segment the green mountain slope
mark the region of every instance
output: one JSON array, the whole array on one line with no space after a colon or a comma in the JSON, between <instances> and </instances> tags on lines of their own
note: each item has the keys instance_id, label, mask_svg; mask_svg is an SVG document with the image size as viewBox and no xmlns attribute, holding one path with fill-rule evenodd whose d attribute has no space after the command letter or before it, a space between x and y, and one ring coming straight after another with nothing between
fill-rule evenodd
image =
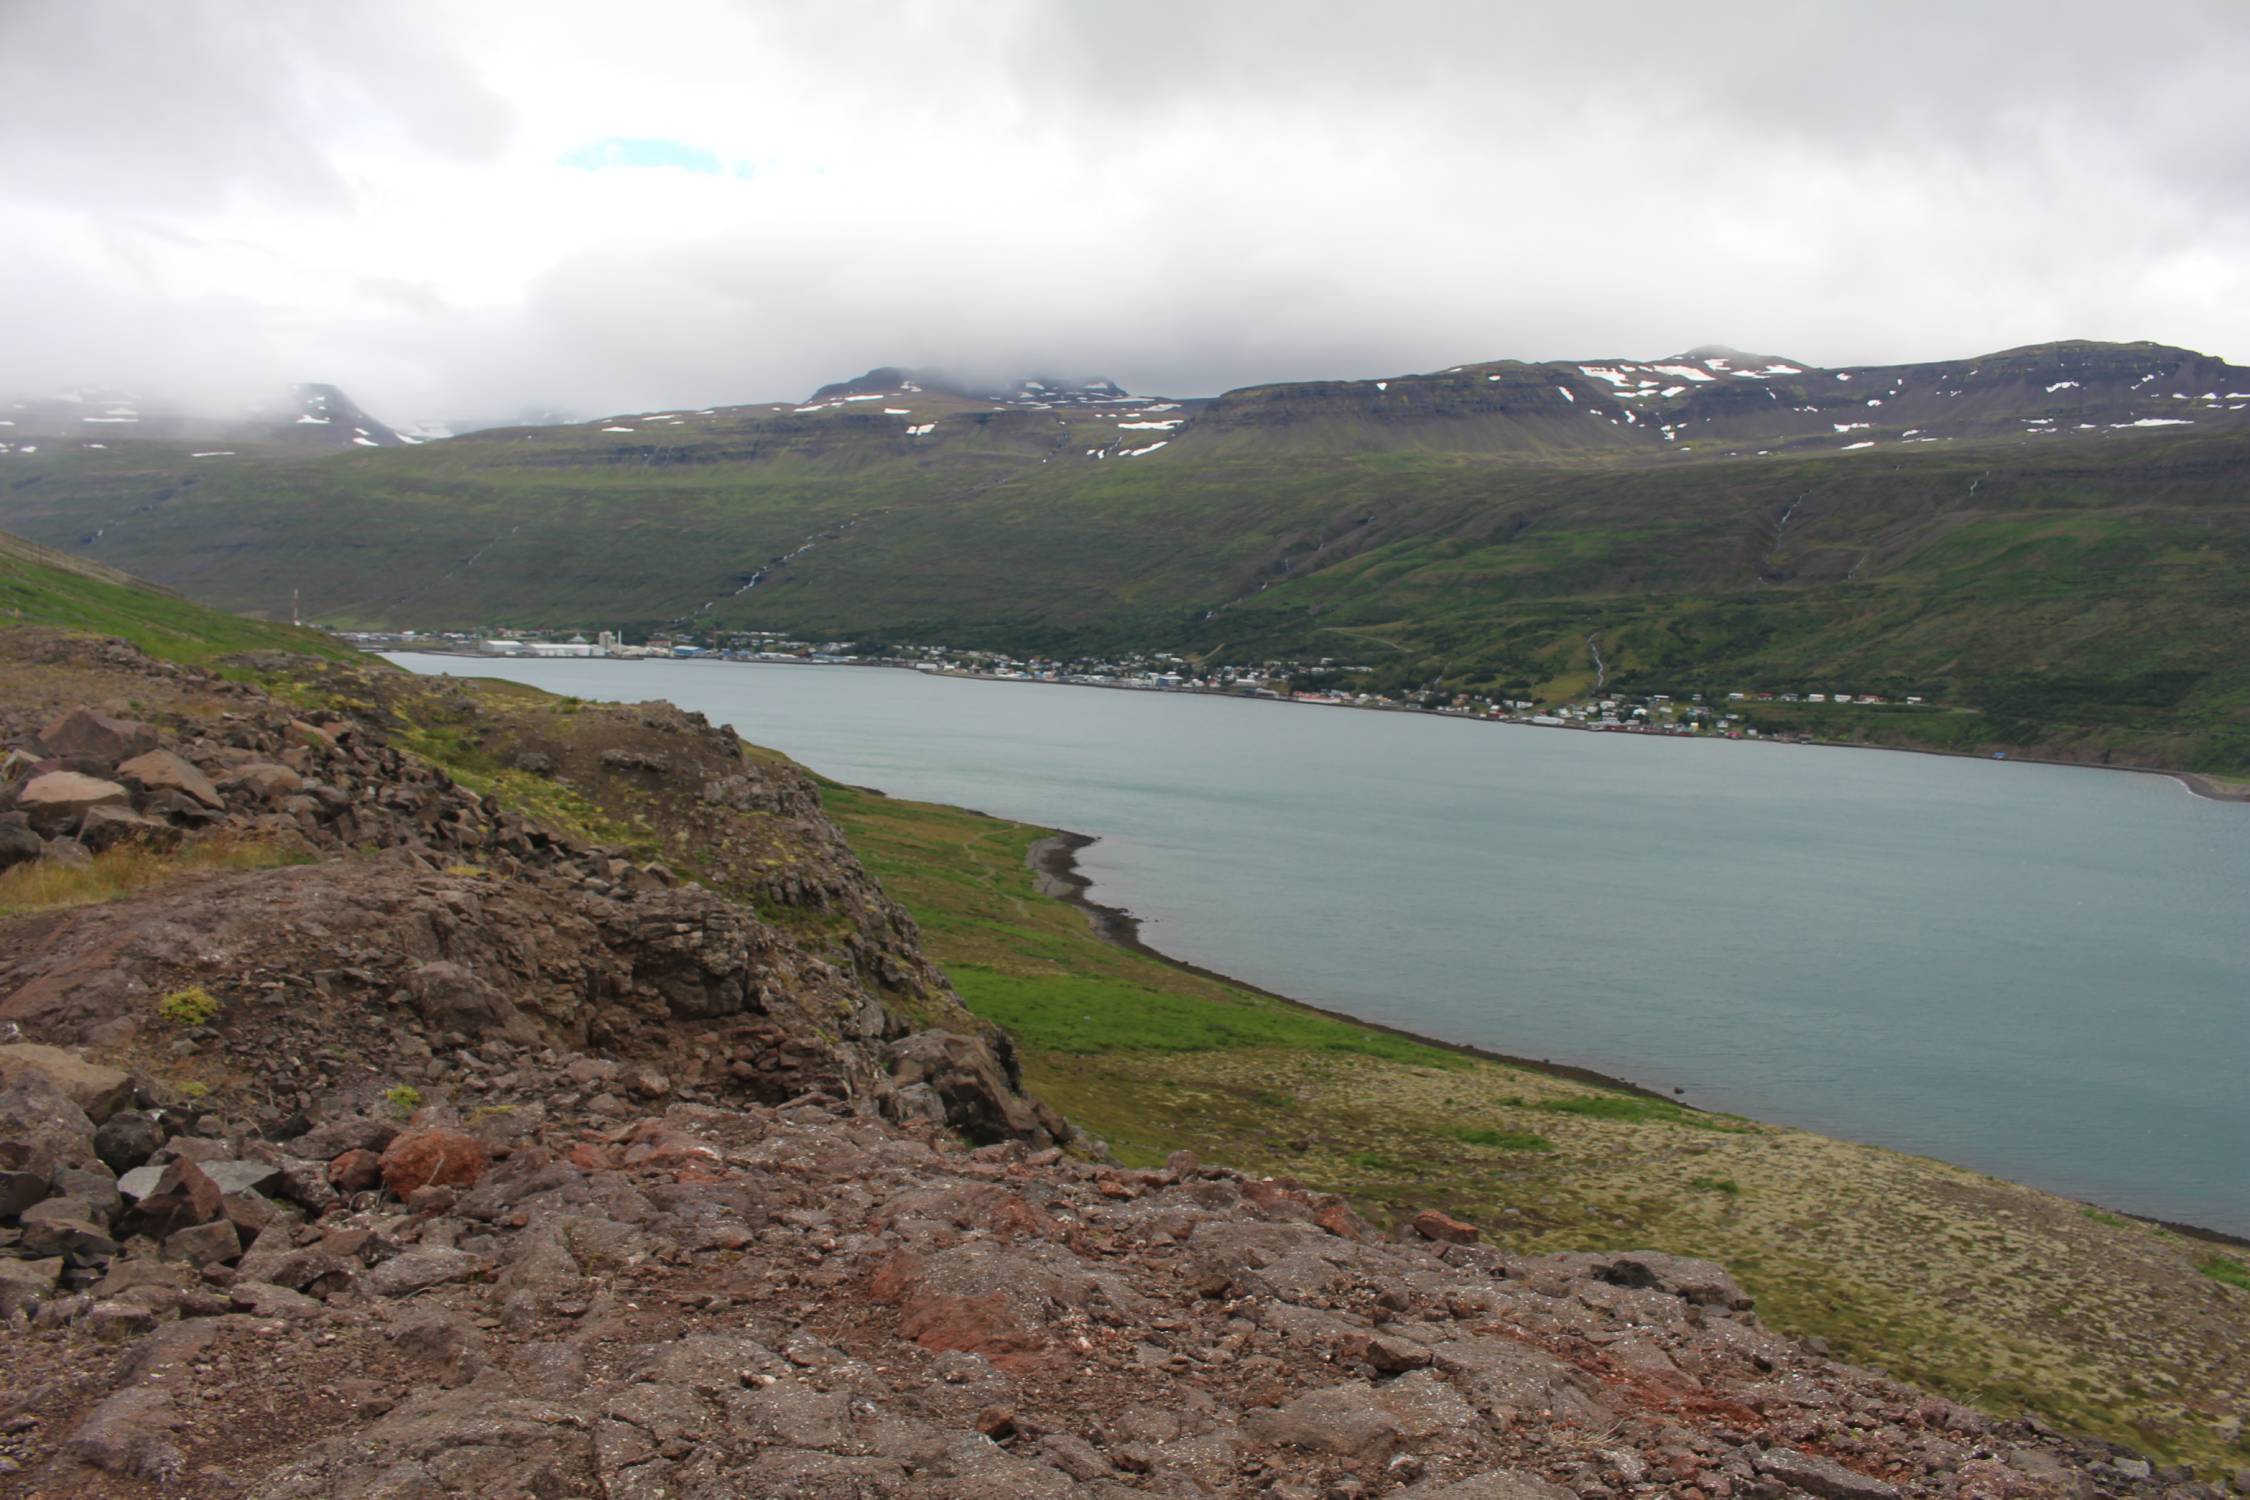
<instances>
[{"instance_id":1,"label":"green mountain slope","mask_svg":"<svg viewBox=\"0 0 2250 1500\"><path fill-rule=\"evenodd\" d=\"M222 655L255 650L277 650L342 658L355 653L322 633L232 615L199 604L102 566L0 532L0 624L42 625L119 636L154 655L199 665Z\"/></svg>"},{"instance_id":2,"label":"green mountain slope","mask_svg":"<svg viewBox=\"0 0 2250 1500\"><path fill-rule=\"evenodd\" d=\"M661 413L312 458L259 448L215 459L125 439L0 456L0 524L235 608L280 615L298 590L308 619L354 626L687 626L1060 653L1179 648L1231 660L1328 658L1369 668L1372 684L1559 695L1605 685L1682 692L1839 690L1926 697L1947 711L1810 727L1955 748L1997 747L2224 771L2250 764L2250 369L2161 345L2069 343L1924 365L1834 370L1714 348L1659 361L1476 365L1389 380L1256 387L1206 401L1134 400L1101 385L952 388L916 371L877 370L797 404Z\"/></svg>"}]
</instances>

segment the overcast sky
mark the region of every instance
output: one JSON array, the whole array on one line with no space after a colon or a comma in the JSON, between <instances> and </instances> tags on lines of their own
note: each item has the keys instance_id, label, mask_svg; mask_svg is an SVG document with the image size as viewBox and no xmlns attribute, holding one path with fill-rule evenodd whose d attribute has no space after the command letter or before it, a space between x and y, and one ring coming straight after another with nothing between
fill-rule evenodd
<instances>
[{"instance_id":1,"label":"overcast sky","mask_svg":"<svg viewBox=\"0 0 2250 1500\"><path fill-rule=\"evenodd\" d=\"M2250 362L2250 5L1742 4L1659 7L1419 3L1010 3L227 3L223 0L0 0L0 389L41 391L88 380L227 394L271 380L332 379L389 421L508 414L546 404L585 414L787 397L884 362L1106 374L1137 391L1196 395L1261 380L1382 375L1492 358L1653 356L1709 341L1831 364L1961 355L2055 337L2157 338Z\"/></svg>"}]
</instances>

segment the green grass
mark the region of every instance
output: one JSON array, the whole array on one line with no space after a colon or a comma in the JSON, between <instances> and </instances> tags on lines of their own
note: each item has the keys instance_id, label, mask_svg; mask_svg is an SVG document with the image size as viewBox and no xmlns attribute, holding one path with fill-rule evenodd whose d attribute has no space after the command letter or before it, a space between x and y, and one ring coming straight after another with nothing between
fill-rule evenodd
<instances>
[{"instance_id":1,"label":"green grass","mask_svg":"<svg viewBox=\"0 0 2250 1500\"><path fill-rule=\"evenodd\" d=\"M68 865L44 860L30 861L0 873L0 917L99 903L124 897L184 874L263 869L308 862L312 856L302 850L264 841L211 840L195 843L176 851L160 851L137 845L122 845L97 854L85 865Z\"/></svg>"},{"instance_id":2,"label":"green grass","mask_svg":"<svg viewBox=\"0 0 2250 1500\"><path fill-rule=\"evenodd\" d=\"M1665 1100L1634 1095L1612 1094L1589 1094L1547 1101L1536 1107L1549 1112L1614 1122L1635 1123L1660 1123L1721 1132L1737 1132L1746 1128L1744 1123L1732 1118L1689 1109Z\"/></svg>"},{"instance_id":3,"label":"green grass","mask_svg":"<svg viewBox=\"0 0 2250 1500\"><path fill-rule=\"evenodd\" d=\"M92 563L9 536L0 535L0 623L32 624L118 636L157 657L203 665L230 654L268 649L344 659L351 649L319 633L225 614Z\"/></svg>"},{"instance_id":4,"label":"green grass","mask_svg":"<svg viewBox=\"0 0 2250 1500\"><path fill-rule=\"evenodd\" d=\"M1061 974L1011 974L973 965L960 965L948 971L970 1009L1007 1027L1029 1046L1081 1055L1121 1050L1184 1052L1261 1047L1278 1047L1415 1062L1427 1066L1459 1066L1458 1059L1440 1050L1287 1007L1241 990L1214 996L1181 995L1163 988ZM1040 943L1026 932L1025 954L1037 953Z\"/></svg>"},{"instance_id":5,"label":"green grass","mask_svg":"<svg viewBox=\"0 0 2250 1500\"><path fill-rule=\"evenodd\" d=\"M2235 1258L2221 1254L2213 1254L2197 1262L2197 1269L2204 1275L2223 1284L2245 1290L2250 1290L2250 1266Z\"/></svg>"},{"instance_id":6,"label":"green grass","mask_svg":"<svg viewBox=\"0 0 2250 1500\"><path fill-rule=\"evenodd\" d=\"M1454 1139L1470 1145L1513 1151L1548 1152L1555 1149L1553 1143L1535 1132L1497 1129L1488 1127L1449 1128L1445 1133Z\"/></svg>"}]
</instances>

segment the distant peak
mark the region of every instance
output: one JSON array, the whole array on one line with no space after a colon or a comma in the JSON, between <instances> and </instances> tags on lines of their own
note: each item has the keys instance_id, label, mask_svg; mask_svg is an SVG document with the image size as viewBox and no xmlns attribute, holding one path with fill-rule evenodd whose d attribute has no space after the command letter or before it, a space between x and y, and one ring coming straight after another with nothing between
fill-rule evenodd
<instances>
[{"instance_id":1,"label":"distant peak","mask_svg":"<svg viewBox=\"0 0 2250 1500\"><path fill-rule=\"evenodd\" d=\"M971 375L936 368L924 369L884 366L849 380L820 387L810 399L818 402L862 395L925 392L993 402L1035 404L1084 404L1127 399L1127 392L1108 378L1043 372L1019 378Z\"/></svg>"}]
</instances>

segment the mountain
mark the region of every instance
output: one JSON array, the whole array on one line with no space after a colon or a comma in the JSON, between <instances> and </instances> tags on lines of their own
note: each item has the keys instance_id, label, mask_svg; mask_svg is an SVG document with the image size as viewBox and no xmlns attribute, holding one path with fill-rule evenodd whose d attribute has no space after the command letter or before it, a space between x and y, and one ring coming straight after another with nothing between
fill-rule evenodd
<instances>
[{"instance_id":1,"label":"mountain","mask_svg":"<svg viewBox=\"0 0 2250 1500\"><path fill-rule=\"evenodd\" d=\"M1562 699L1595 685L1687 692L1832 690L1924 698L1949 712L1849 723L1849 736L2212 770L2250 770L2250 466L2250 369L2168 345L2067 342L1918 364L1820 369L1789 357L1702 348L1667 357L1483 363L1382 379L1259 385L1200 400L1129 396L1095 380L972 381L889 367L823 388L805 401L620 415L574 425L501 428L418 447L293 456L274 446L220 460L151 440L0 455L0 524L241 610L363 626L741 629L1068 654L1163 648L1221 661L1344 661L1370 685Z\"/></svg>"},{"instance_id":2,"label":"mountain","mask_svg":"<svg viewBox=\"0 0 2250 1500\"><path fill-rule=\"evenodd\" d=\"M1107 378L1048 374L1041 378L982 380L941 371L880 367L857 378L824 386L815 392L807 405L848 400L871 400L881 396L914 395L946 396L1040 409L1142 404L1142 398L1134 398Z\"/></svg>"},{"instance_id":3,"label":"mountain","mask_svg":"<svg viewBox=\"0 0 2250 1500\"><path fill-rule=\"evenodd\" d=\"M153 443L206 450L227 445L273 446L294 451L413 446L423 439L394 430L361 408L344 392L330 384L300 384L221 416L194 411L170 402L142 399L125 390L86 390L0 402L0 454L36 452L42 444L49 451L102 452L123 446ZM234 456L207 452L200 456Z\"/></svg>"}]
</instances>

